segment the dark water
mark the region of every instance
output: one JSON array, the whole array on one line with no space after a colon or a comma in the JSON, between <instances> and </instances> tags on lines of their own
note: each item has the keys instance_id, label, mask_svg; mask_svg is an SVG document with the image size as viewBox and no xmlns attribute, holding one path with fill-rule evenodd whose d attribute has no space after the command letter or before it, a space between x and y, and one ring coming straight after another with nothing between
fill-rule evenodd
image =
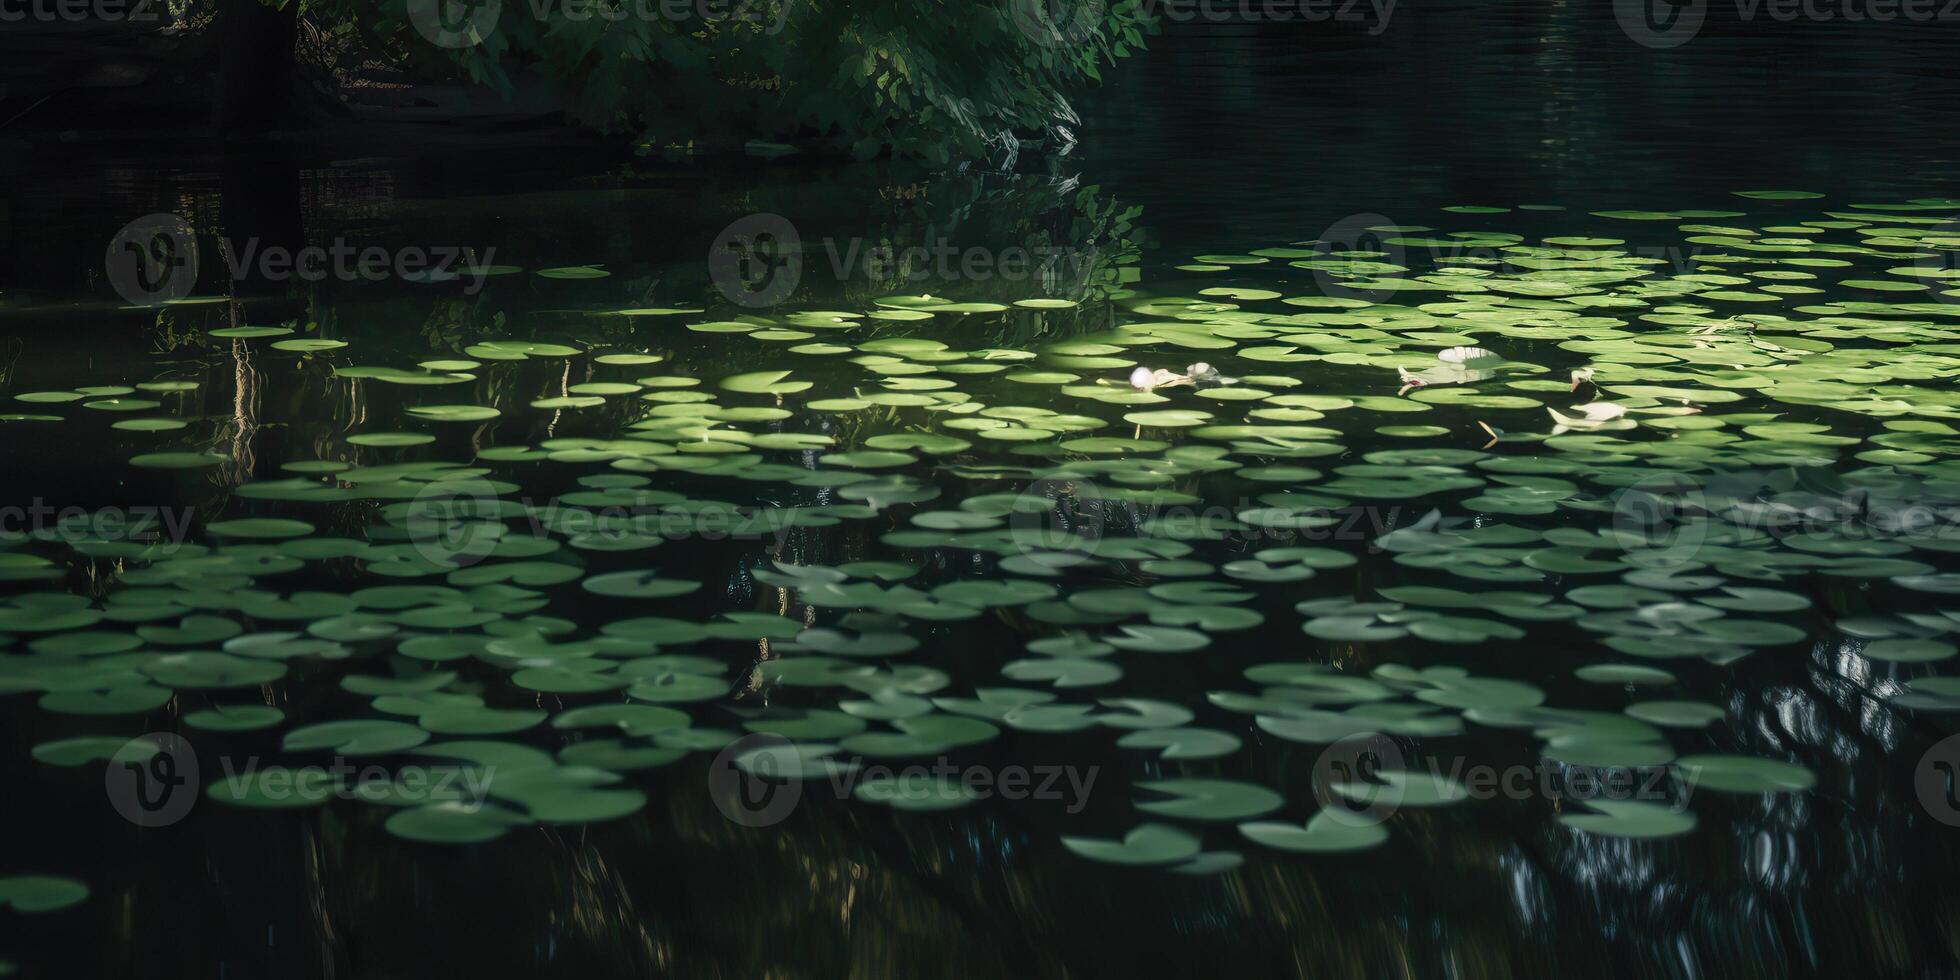
<instances>
[{"instance_id":1,"label":"dark water","mask_svg":"<svg viewBox=\"0 0 1960 980\"><path fill-rule=\"evenodd\" d=\"M586 409L529 407L584 382L788 370L818 387L786 396L779 432L821 433L852 449L865 437L927 427L975 445L898 470L941 498L763 535L682 534L648 553L561 550L595 572L652 567L703 585L683 598L623 599L540 585L573 637L632 615L707 621L732 610L832 626L849 610L809 604L754 576L769 563L914 562L919 589L1010 577L989 553L886 541L914 515L982 494L1101 482L978 470L1049 463L906 407L830 414L800 403L870 390L874 372L785 346L922 336L960 351L1030 349L1176 314L1137 305L1218 285L1337 295L1327 277L1280 263L1194 274L1176 266L1386 226L1614 239L1682 276L1688 223L1771 229L1861 204L1952 198L1959 35L1944 25L1710 22L1691 44L1661 53L1630 43L1605 4L1398 7L1378 35L1358 23L1179 26L1081 100L1080 142L1069 156L1020 161L1018 172L932 176L895 167L663 166L595 154L483 149L339 159L330 151L76 145L11 148L1 298L5 395L157 380L198 382L160 412L192 423L179 432L115 431L116 413L9 400L6 412L61 414L63 423L4 423L5 502L82 508L167 506L203 525L246 517L301 518L325 537L402 541L385 499L307 503L234 494L300 460L469 462L486 448L623 437L647 406L629 397ZM29 758L31 747L73 736L176 732L193 745L207 783L228 763L327 761L280 748L284 733L314 722L378 716L340 677L453 669L492 706L550 711L619 698L526 691L498 663L412 661L390 639L348 641L352 660L295 657L267 684L180 690L161 706L106 716L42 710L32 687L9 696L5 873L67 874L90 886L86 903L47 914L0 913L0 958L47 977L808 976L1129 976L1206 971L1313 976L1952 974L1954 831L1921 805L1913 781L1952 717L1888 700L1946 664L1873 660L1846 622L1942 613L1946 596L1891 580L1951 570L1950 548L1849 549L1845 565L1760 579L1721 565L1726 584L1800 595L1805 609L1739 608L1732 615L1802 631L1800 642L1745 641L1746 659L1625 657L1570 621L1517 622L1525 637L1468 643L1314 638L1293 605L1410 584L1560 594L1620 577L1567 570L1509 584L1403 565L1375 539L1482 491L1443 490L1402 497L1345 495L1360 532L1304 540L1259 534L1197 542L1193 557L1220 564L1276 544L1327 547L1358 558L1295 583L1246 584L1263 622L1181 655L1120 651L1120 682L1056 692L1070 702L1133 697L1182 705L1244 746L1218 759L1180 762L1113 745L1118 729L1023 730L945 753L963 771L1053 766L1096 775L1085 800L986 801L951 813L899 813L813 785L780 825L741 827L711 800L711 750L624 777L647 804L619 820L519 826L488 844L446 845L404 839L383 827L392 810L351 799L285 812L201 800L177 823L139 829L111 807L100 763L61 769ZM1807 792L1685 793L1696 828L1658 841L1582 833L1556 819L1583 809L1531 730L1473 722L1461 736L1395 736L1402 757L1531 771L1530 792L1394 813L1386 843L1350 853L1292 854L1245 840L1231 824L1150 817L1135 806L1148 779L1225 777L1271 788L1296 826L1316 812L1316 746L1278 738L1204 694L1258 689L1243 670L1273 661L1321 662L1358 677L1387 664L1455 667L1540 688L1548 705L1608 712L1654 697L1716 705L1719 721L1665 732L1673 754L1733 754L1796 763L1816 776ZM125 310L103 256L125 221L155 212L182 214L199 236L200 295L225 289L216 241L467 249L525 269L469 292L456 283L240 280L236 303ZM752 312L724 300L703 257L728 223L757 212L787 217L806 244L800 290L765 314L873 310L878 297L924 293L982 302L1065 295L1082 306L897 320L775 343L684 327ZM1441 403L1420 416L1335 411L1297 424L1338 429L1336 456L1239 460L1333 471L1387 450L1480 451L1485 420L1508 432L1546 432L1541 409ZM1005 603L958 622L903 616L920 649L889 661L944 671L943 697L1032 682L999 675L1055 623ZM471 383L427 388L336 378L335 367L413 365L508 338L662 355L660 364L613 367L551 356L488 364ZM1917 447L1924 460L1854 461L1869 445L1815 447L1791 430L1771 430L1719 464L1846 474L1879 465L1924 466L1926 505L1950 506L1952 430ZM1114 837L1151 820L1181 826L1245 863L1208 877L1097 863L1070 852L1061 837ZM660 649L725 661L732 697L682 705L700 728L740 729L723 705L833 707L846 692L749 684L774 640L722 637ZM1255 362L1168 344L1136 359L1172 370L1204 357L1234 376L1287 375L1290 395L1393 396L1396 376L1376 362ZM913 283L866 275L846 255L945 241L956 253L1061 255L1058 277L937 272ZM1923 337L1845 336L1838 349L1915 345L1898 378L1842 375L1888 398L1926 390L1918 420L1944 418L1953 316L1925 313ZM1129 410L1202 408L1234 421L1237 402L1111 405L989 375L950 376L978 401L1088 415L1106 426L1061 437L1132 437ZM648 488L754 508L851 506L835 486L656 469ZM1472 339L1558 383L1524 391L1563 411L1567 371L1640 361L1560 347L1599 326ZM195 594L353 590L396 582L343 558L243 584L202 577L170 586ZM1702 405L1712 415L1757 411L1868 438L1888 419L1741 387L1745 401ZM1717 309L1794 316L1802 303L1918 301L1846 285L1900 264L1861 256L1850 269L1818 268L1820 293ZM62 540L16 546L61 560L61 579L8 588L110 595L139 563L78 556ZM540 504L616 467L565 457L489 467ZM1061 595L1173 581L1122 558L1055 578ZM1165 489L1228 506L1291 486L1183 471ZM182 716L215 704L277 706L283 723L225 735L185 726ZM281 323L349 346L304 357L208 330ZM1076 503L1042 519L1127 538L1153 510ZM1599 530L1613 518L1607 509L1478 516L1477 524ZM1573 668L1611 662L1668 669L1676 688L1576 682ZM420 422L406 405L495 405L492 423ZM179 448L223 457L191 470L132 467L130 456ZM490 737L550 750L591 735L545 727ZM1591 211L1744 211L1746 216L1626 222ZM360 447L349 434L430 431L426 446ZM1639 310L1588 310L1675 332L1659 298ZM1814 190L1824 199L1766 203L1731 196L1752 187ZM605 279L543 279L532 270L603 262ZM701 315L593 317L590 310L703 308ZM1270 316L1326 312L1248 298L1242 306ZM1512 441L1488 453L1557 458L1551 447ZM1433 274L1438 249L1408 245L1407 265ZM1434 424L1445 434L1407 439L1376 428ZM771 450L767 461L817 470L810 454ZM1605 465L1667 472L1678 456ZM1467 215L1443 207L1564 207ZM36 633L23 628L6 650L25 658ZM1129 368L1067 368L1086 383ZM1442 291L1374 302L1447 303ZM1586 472L1581 500L1609 499ZM1414 472L1421 458L1366 460Z\"/></svg>"}]
</instances>

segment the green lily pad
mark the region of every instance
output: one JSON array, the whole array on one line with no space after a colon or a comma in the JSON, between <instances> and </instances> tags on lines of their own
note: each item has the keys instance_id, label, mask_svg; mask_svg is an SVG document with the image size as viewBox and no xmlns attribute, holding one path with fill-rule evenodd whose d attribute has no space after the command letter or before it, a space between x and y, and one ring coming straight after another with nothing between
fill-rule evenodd
<instances>
[{"instance_id":1,"label":"green lily pad","mask_svg":"<svg viewBox=\"0 0 1960 980\"><path fill-rule=\"evenodd\" d=\"M1692 788L1744 794L1807 791L1816 785L1816 777L1807 768L1788 762L1738 755L1707 754L1684 756L1674 762L1677 773Z\"/></svg>"},{"instance_id":2,"label":"green lily pad","mask_svg":"<svg viewBox=\"0 0 1960 980\"><path fill-rule=\"evenodd\" d=\"M429 732L404 722L384 720L345 720L320 723L299 728L287 733L282 744L287 751L330 749L339 754L354 756L391 754L419 746L428 740Z\"/></svg>"},{"instance_id":3,"label":"green lily pad","mask_svg":"<svg viewBox=\"0 0 1960 980\"><path fill-rule=\"evenodd\" d=\"M1285 800L1280 794L1255 784L1219 779L1171 779L1139 782L1138 789L1167 795L1168 799L1147 799L1138 801L1136 805L1139 810L1161 816L1195 820L1240 820L1269 813L1280 808Z\"/></svg>"},{"instance_id":4,"label":"green lily pad","mask_svg":"<svg viewBox=\"0 0 1960 980\"><path fill-rule=\"evenodd\" d=\"M0 903L20 912L33 913L56 911L79 904L91 894L86 884L72 878L49 875L13 875L0 878Z\"/></svg>"},{"instance_id":5,"label":"green lily pad","mask_svg":"<svg viewBox=\"0 0 1960 980\"><path fill-rule=\"evenodd\" d=\"M1597 813L1567 812L1559 816L1560 823L1593 834L1626 838L1647 839L1677 836L1693 830L1698 820L1693 813L1674 809L1658 803L1627 800L1594 799L1583 801L1586 806Z\"/></svg>"},{"instance_id":6,"label":"green lily pad","mask_svg":"<svg viewBox=\"0 0 1960 980\"><path fill-rule=\"evenodd\" d=\"M1100 862L1127 865L1165 865L1185 861L1197 855L1201 849L1199 839L1176 828L1160 824L1146 823L1130 831L1120 840L1071 836L1061 837L1063 845L1077 855Z\"/></svg>"},{"instance_id":7,"label":"green lily pad","mask_svg":"<svg viewBox=\"0 0 1960 980\"><path fill-rule=\"evenodd\" d=\"M1366 821L1359 817L1338 817L1329 812L1318 813L1303 826L1280 822L1253 822L1241 824L1239 828L1242 835L1256 843L1279 850L1300 853L1342 853L1362 850L1377 846L1387 840L1388 832L1376 823Z\"/></svg>"}]
</instances>

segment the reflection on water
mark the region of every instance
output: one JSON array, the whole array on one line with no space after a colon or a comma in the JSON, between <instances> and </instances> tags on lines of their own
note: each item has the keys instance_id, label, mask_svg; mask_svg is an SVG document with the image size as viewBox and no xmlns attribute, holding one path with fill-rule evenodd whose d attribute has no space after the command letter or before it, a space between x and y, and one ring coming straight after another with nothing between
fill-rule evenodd
<instances>
[{"instance_id":1,"label":"reflection on water","mask_svg":"<svg viewBox=\"0 0 1960 980\"><path fill-rule=\"evenodd\" d=\"M1235 248L1246 242L1311 237L1344 215L1374 212L1414 224L1427 215L1403 209L1460 204L1585 201L1597 208L1652 206L1657 195L1680 206L1715 207L1737 187L1826 187L1849 197L1950 194L1951 130L1960 23L1738 20L1741 4L1714 2L1694 42L1658 52L1631 42L1606 3L1446 2L1397 5L1384 32L1370 34L1370 24L1258 25L1197 20L1173 31L1085 107L1085 171L1123 198L1148 205L1153 227L1176 230L1185 251Z\"/></svg>"},{"instance_id":2,"label":"reflection on water","mask_svg":"<svg viewBox=\"0 0 1960 980\"><path fill-rule=\"evenodd\" d=\"M1399 10L1388 32L1183 28L1084 107L1086 144L1043 174L930 177L879 166L822 173L611 171L612 162L511 160L132 166L98 196L92 174L21 164L50 193L11 201L5 411L64 420L5 422L10 503L166 508L199 528L252 518L305 519L315 550L295 561L278 526L232 525L253 568L207 564L181 582L114 548L78 554L73 533L13 550L60 559L58 589L95 598L168 587L199 599L181 614L304 626L354 659L242 649L176 615L53 631L142 635L144 652L222 649L241 658L117 666L117 639L35 647L62 608L9 609L12 743L9 872L72 874L94 893L72 910L0 919L4 955L51 976L1133 975L1231 967L1256 974L1495 976L1586 969L1645 976L1945 971L1949 834L1912 787L1953 691L1938 686L1950 547L1886 500L1950 508L1952 305L1937 295L1942 205L1860 213L1850 205L1938 198L1950 43L1942 32L1814 32L1765 65L1753 40L1722 31L1663 56L1622 47L1599 11L1514 5L1479 14ZM820 773L781 824L749 828L724 816L711 740L621 781L646 801L625 819L459 826L497 839L464 847L404 838L391 807L353 798L289 811L200 802L180 821L140 831L103 800L102 763L56 767L27 753L60 738L179 731L196 746L201 781L301 758L280 739L314 722L392 716L459 738L555 750L599 738L547 726L508 732L466 703L392 712L341 678L462 675L438 694L556 716L595 697L544 653L557 640L644 615L723 625L713 636L640 623L631 656L700 655L729 697L670 701L703 730L811 724L819 744L974 688L1043 689L1100 713L1187 711L1238 746L1181 759L1116 744L1124 725L966 706L999 734L938 752L961 772L1093 772L1080 798L981 801L944 813L899 813ZM1209 777L1269 788L1296 827L1326 805L1323 746L1357 716L1394 733L1393 751L1475 789L1476 767L1529 774L1527 790L1393 813L1385 844L1304 854L1254 843L1227 819L1152 816L1143 781ZM455 247L522 270L471 281L291 281L258 265L228 302L123 310L102 251L125 221L155 211L187 218L210 294L243 249ZM1694 829L1655 840L1574 829L1589 766L1661 774L1674 756L1780 760L1795 770L1712 770L1685 801ZM680 525L576 527L533 513L492 534L476 514L411 510L451 474L389 465L481 462L489 499L641 506ZM331 601L361 588L444 584L412 603L411 631L541 641L515 655L411 656ZM1208 876L1089 861L1063 838L1114 839L1151 820L1181 827L1245 863ZM704 258L732 221L780 214L801 241L799 282L777 305L742 305L780 269L771 244L729 284ZM1131 365L1177 370L1203 359L1238 383L1135 392ZM184 721L213 705L278 707L278 725L227 734ZM543 560L580 564L568 579L453 576ZM1844 64L1859 82L1788 98L1778 86ZM43 673L49 655L92 659L115 683ZM784 678L785 664L836 654L841 682ZM1554 436L1542 408L1616 404ZM694 593L595 578L653 566ZM1806 188L1824 199L1738 199L1750 187ZM1593 680L1572 671L1605 664L1667 673ZM1255 665L1305 661L1337 670L1246 676ZM533 797L553 806L598 806L588 788ZM275 681L234 683L240 663L281 665ZM324 596L285 614L257 591ZM50 589L25 562L10 595ZM675 685L691 674L669 662L638 667ZM909 655L876 651L893 633L921 641ZM1471 214L1444 207L1566 206ZM157 417L185 428L110 427Z\"/></svg>"}]
</instances>

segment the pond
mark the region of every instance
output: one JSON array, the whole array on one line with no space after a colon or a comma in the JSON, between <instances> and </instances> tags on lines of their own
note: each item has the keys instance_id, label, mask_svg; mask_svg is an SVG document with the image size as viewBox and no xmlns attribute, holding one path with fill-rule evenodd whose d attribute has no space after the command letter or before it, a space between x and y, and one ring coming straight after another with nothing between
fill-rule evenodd
<instances>
[{"instance_id":1,"label":"pond","mask_svg":"<svg viewBox=\"0 0 1960 980\"><path fill-rule=\"evenodd\" d=\"M1324 976L1944 974L1957 968L1951 940L1960 570L1960 190L1952 183L1956 36L1938 28L1796 24L1773 44L1720 31L1668 52L1630 43L1607 9L1439 5L1376 24L1179 24L1081 101L1076 145L1049 145L998 171L672 161L520 144L343 157L319 147L10 150L0 381L0 643L10 732L0 957L30 976L1129 976L1206 971Z\"/></svg>"}]
</instances>

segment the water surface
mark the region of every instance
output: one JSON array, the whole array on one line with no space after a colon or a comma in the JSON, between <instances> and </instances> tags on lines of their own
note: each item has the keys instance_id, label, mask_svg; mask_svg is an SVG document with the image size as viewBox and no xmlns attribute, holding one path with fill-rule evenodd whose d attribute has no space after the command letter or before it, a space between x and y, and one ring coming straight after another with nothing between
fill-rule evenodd
<instances>
[{"instance_id":1,"label":"water surface","mask_svg":"<svg viewBox=\"0 0 1960 980\"><path fill-rule=\"evenodd\" d=\"M0 956L43 976L1135 975L1151 970L1492 976L1580 969L1641 976L1949 973L1951 830L1914 789L1951 717L1954 332L1951 34L1934 26L1724 25L1669 53L1630 44L1607 12L1520 6L1396 10L1390 27L1188 25L1084 98L1077 149L999 173L681 165L525 151L325 160L310 150L14 151L4 330L8 474L8 580L12 874L67 875L91 892L72 908L0 918ZM485 808L410 817L418 797L265 808L243 767L330 765L345 721L371 721L348 761L396 772L466 759L493 773ZM499 274L443 282L224 275L238 251L333 246L472 250ZM165 826L137 827L84 750L150 733L182 737L212 790ZM126 221L180 214L198 242L200 302L128 308L103 254ZM867 766L940 763L960 773L1069 772L1050 799L965 801L937 780L908 785L921 812L851 797L851 778L818 771L824 745ZM783 732L817 762L782 821L744 827L721 746L752 732ZM763 306L774 256L717 280L706 256L732 221L781 215L804 241L796 289ZM1309 835L1306 822L1359 793L1401 762L1423 781L1375 831ZM35 508L161 508L187 530L153 551ZM1236 383L1132 390L1134 366L1180 373L1202 361ZM1605 823L1588 780L1605 775L1647 807ZM1209 801L1169 810L1145 783L1203 779ZM881 245L927 263L915 279L868 262ZM1525 789L1478 788L1479 768L1529 774ZM565 712L625 702L681 713L583 716ZM1190 759L1137 738L1185 731ZM1128 851L1104 842L1161 824Z\"/></svg>"}]
</instances>

